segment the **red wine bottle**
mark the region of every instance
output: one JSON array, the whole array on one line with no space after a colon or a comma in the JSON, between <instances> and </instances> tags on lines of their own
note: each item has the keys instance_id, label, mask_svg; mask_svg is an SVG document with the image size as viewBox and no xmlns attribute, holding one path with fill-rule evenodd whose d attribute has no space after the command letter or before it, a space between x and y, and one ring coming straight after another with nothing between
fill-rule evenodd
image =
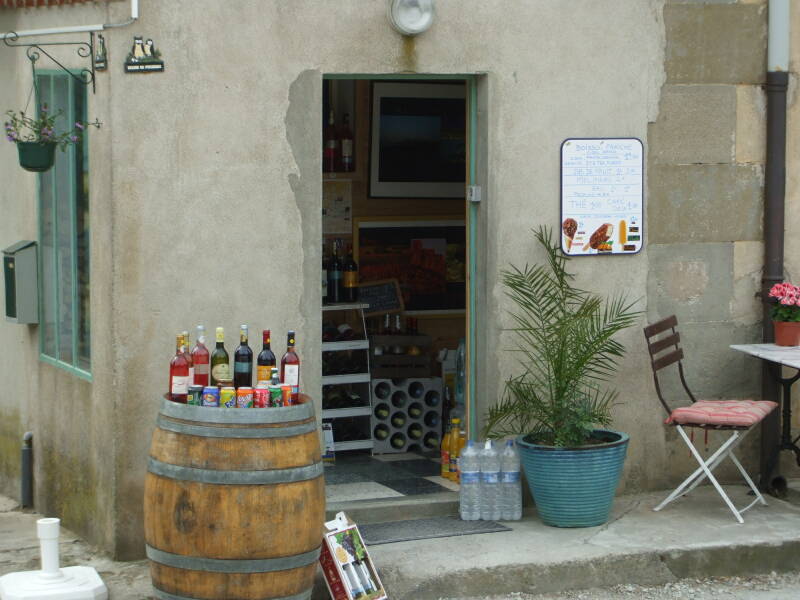
<instances>
[{"instance_id":1,"label":"red wine bottle","mask_svg":"<svg viewBox=\"0 0 800 600\"><path fill-rule=\"evenodd\" d=\"M244 324L240 326L240 345L235 349L234 356L234 385L236 388L243 387L252 387L253 357L253 353L248 344L248 326Z\"/></svg>"},{"instance_id":2,"label":"red wine bottle","mask_svg":"<svg viewBox=\"0 0 800 600\"><path fill-rule=\"evenodd\" d=\"M280 380L284 385L288 385L292 387L292 394L291 399L293 404L299 403L300 360L295 351L295 331L289 331L287 337L287 350L281 359Z\"/></svg>"},{"instance_id":3,"label":"red wine bottle","mask_svg":"<svg viewBox=\"0 0 800 600\"><path fill-rule=\"evenodd\" d=\"M197 340L196 344L192 350L191 354L194 367L194 381L189 385L196 385L209 386L209 362L210 354L205 344L205 327L202 325L197 325Z\"/></svg>"},{"instance_id":4,"label":"red wine bottle","mask_svg":"<svg viewBox=\"0 0 800 600\"><path fill-rule=\"evenodd\" d=\"M271 378L271 371L276 365L276 358L271 349L271 330L263 330L262 339L262 349L257 358L257 382L269 382Z\"/></svg>"},{"instance_id":5,"label":"red wine bottle","mask_svg":"<svg viewBox=\"0 0 800 600\"><path fill-rule=\"evenodd\" d=\"M189 382L189 368L188 363L184 355L183 336L181 333L176 336L176 353L170 362L169 379L169 397L172 401L187 404L187 398Z\"/></svg>"}]
</instances>

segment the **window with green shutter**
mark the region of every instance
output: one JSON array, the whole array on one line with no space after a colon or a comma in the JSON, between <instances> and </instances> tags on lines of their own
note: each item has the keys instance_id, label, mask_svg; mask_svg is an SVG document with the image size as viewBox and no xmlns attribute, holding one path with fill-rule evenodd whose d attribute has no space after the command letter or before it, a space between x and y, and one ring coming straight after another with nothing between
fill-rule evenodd
<instances>
[{"instance_id":1,"label":"window with green shutter","mask_svg":"<svg viewBox=\"0 0 800 600\"><path fill-rule=\"evenodd\" d=\"M65 151L57 150L54 167L47 172L38 174L39 202L40 318L40 356L43 361L62 367L84 378L91 378L90 315L90 221L88 189L88 140L85 134L83 142L69 145ZM38 108L47 103L50 113L63 112L56 122L56 131L68 130L77 120L86 121L87 89L66 73L38 72L37 77Z\"/></svg>"}]
</instances>

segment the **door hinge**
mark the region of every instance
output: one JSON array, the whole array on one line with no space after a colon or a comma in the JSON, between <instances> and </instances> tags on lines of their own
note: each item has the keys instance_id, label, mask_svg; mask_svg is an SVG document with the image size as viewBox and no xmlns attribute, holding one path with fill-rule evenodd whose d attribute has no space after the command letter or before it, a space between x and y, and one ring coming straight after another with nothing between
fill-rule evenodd
<instances>
[{"instance_id":1,"label":"door hinge","mask_svg":"<svg viewBox=\"0 0 800 600\"><path fill-rule=\"evenodd\" d=\"M481 187L474 185L469 185L467 191L467 199L471 202L481 202Z\"/></svg>"}]
</instances>

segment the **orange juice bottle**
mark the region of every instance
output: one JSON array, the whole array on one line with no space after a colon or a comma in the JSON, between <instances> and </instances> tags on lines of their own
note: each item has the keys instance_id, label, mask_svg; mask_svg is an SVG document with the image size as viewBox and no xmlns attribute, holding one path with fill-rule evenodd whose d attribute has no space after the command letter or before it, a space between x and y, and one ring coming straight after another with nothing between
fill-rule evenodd
<instances>
[{"instance_id":1,"label":"orange juice bottle","mask_svg":"<svg viewBox=\"0 0 800 600\"><path fill-rule=\"evenodd\" d=\"M449 478L450 458L450 439L452 435L452 430L449 424L441 443L441 471L440 473L442 477Z\"/></svg>"},{"instance_id":2,"label":"orange juice bottle","mask_svg":"<svg viewBox=\"0 0 800 600\"><path fill-rule=\"evenodd\" d=\"M451 421L451 429L450 436L448 440L449 444L449 467L448 478L454 482L458 482L458 473L457 464L459 453L459 449L460 439L459 435L460 427L460 418L453 418Z\"/></svg>"},{"instance_id":3,"label":"orange juice bottle","mask_svg":"<svg viewBox=\"0 0 800 600\"><path fill-rule=\"evenodd\" d=\"M462 426L459 431L458 442L458 456L459 460L467 441L467 436L465 428ZM460 459L457 463L457 479L460 483L460 475L461 471L460 466Z\"/></svg>"}]
</instances>

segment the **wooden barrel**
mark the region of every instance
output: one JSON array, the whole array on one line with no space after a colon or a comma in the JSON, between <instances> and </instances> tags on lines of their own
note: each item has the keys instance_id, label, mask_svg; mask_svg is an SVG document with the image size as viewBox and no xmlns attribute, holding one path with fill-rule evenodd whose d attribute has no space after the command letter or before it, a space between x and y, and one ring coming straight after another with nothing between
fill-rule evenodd
<instances>
[{"instance_id":1,"label":"wooden barrel","mask_svg":"<svg viewBox=\"0 0 800 600\"><path fill-rule=\"evenodd\" d=\"M289 407L262 409L237 409L190 406L163 401L153 436L145 484L144 513L146 547L156 597L169 600L182 599L300 600L310 598L322 539L325 505L323 467L312 401L305 395L305 403Z\"/></svg>"}]
</instances>

